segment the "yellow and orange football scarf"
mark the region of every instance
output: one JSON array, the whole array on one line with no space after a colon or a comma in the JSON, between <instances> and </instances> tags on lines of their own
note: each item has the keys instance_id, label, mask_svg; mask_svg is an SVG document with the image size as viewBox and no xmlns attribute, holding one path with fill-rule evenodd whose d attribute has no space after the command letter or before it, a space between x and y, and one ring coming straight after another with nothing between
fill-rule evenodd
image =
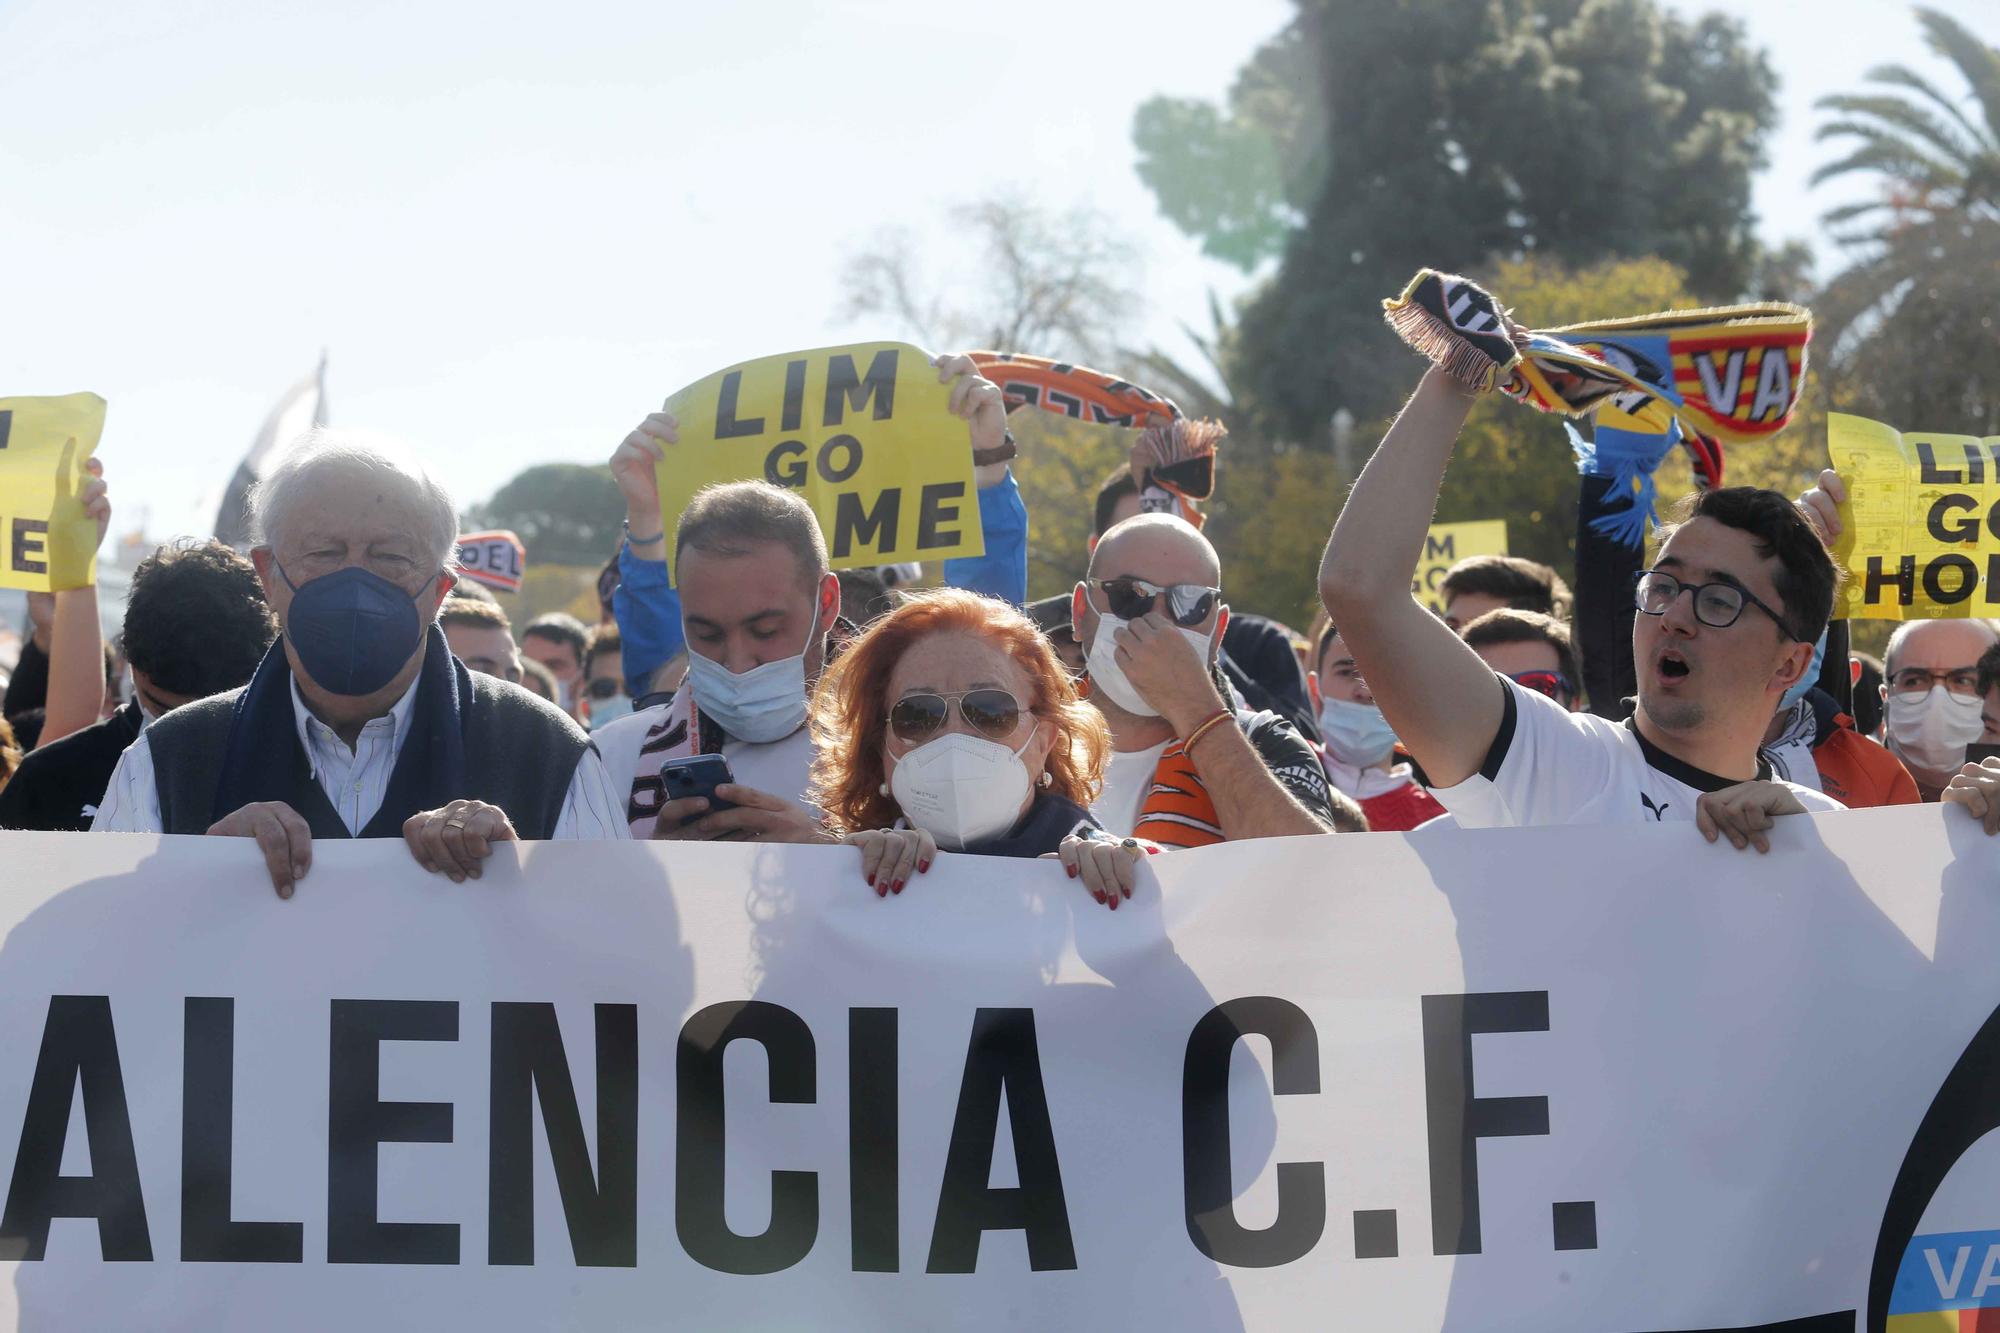
<instances>
[{"instance_id":1,"label":"yellow and orange football scarf","mask_svg":"<svg viewBox=\"0 0 2000 1333\"><path fill-rule=\"evenodd\" d=\"M1214 494L1216 447L1226 432L1219 423L1189 420L1172 400L1124 379L1073 364L1013 353L976 351L969 354L983 375L1001 388L1010 410L1031 406L1079 421L1141 430L1141 437L1133 452L1135 480L1145 505L1150 490L1163 491L1162 504L1198 528L1204 520L1198 504Z\"/></svg>"},{"instance_id":2,"label":"yellow and orange football scarf","mask_svg":"<svg viewBox=\"0 0 2000 1333\"><path fill-rule=\"evenodd\" d=\"M1675 422L1707 485L1720 483L1721 453L1715 442L1747 443L1766 438L1787 425L1799 402L1812 323L1810 311L1785 303L1761 303L1597 321L1543 330L1509 330L1506 311L1493 296L1468 279L1427 269L1420 271L1400 296L1384 302L1385 318L1406 342L1461 381L1484 392L1496 389L1543 412L1586 416L1605 406L1616 410L1623 428L1664 435Z\"/></svg>"}]
</instances>

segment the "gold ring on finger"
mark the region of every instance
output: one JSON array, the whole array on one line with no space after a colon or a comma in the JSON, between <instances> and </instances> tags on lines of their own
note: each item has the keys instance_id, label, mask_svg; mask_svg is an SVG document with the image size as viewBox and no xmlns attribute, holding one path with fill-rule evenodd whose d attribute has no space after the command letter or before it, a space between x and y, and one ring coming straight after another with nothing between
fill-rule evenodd
<instances>
[{"instance_id":1,"label":"gold ring on finger","mask_svg":"<svg viewBox=\"0 0 2000 1333\"><path fill-rule=\"evenodd\" d=\"M446 819L445 823L447 827L462 829L466 828L466 821L461 818L454 816Z\"/></svg>"}]
</instances>

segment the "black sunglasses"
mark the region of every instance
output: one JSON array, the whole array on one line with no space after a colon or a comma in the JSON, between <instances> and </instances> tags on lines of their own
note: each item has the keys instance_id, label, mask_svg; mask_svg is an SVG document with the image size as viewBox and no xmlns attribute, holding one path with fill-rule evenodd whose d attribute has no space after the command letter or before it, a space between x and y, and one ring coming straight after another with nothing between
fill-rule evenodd
<instances>
[{"instance_id":1,"label":"black sunglasses","mask_svg":"<svg viewBox=\"0 0 2000 1333\"><path fill-rule=\"evenodd\" d=\"M1126 577L1091 581L1093 585L1102 590L1109 612L1118 619L1129 621L1139 619L1152 612L1164 597L1167 615L1180 627L1192 628L1201 624L1210 617L1220 597L1220 588L1190 584L1156 585L1139 579Z\"/></svg>"},{"instance_id":2,"label":"black sunglasses","mask_svg":"<svg viewBox=\"0 0 2000 1333\"><path fill-rule=\"evenodd\" d=\"M1011 735L1018 724L1023 707L1012 695L999 688L981 688L950 695L930 692L911 693L900 698L889 710L889 724L894 734L905 742L918 743L936 734L947 722L951 709L955 704L964 723L988 739L1001 740Z\"/></svg>"}]
</instances>

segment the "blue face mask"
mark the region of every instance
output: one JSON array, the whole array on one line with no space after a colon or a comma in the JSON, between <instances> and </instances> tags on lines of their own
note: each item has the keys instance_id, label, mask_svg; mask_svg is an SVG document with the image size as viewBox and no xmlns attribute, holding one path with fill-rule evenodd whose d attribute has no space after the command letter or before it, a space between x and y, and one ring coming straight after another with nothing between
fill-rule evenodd
<instances>
[{"instance_id":1,"label":"blue face mask","mask_svg":"<svg viewBox=\"0 0 2000 1333\"><path fill-rule=\"evenodd\" d=\"M1378 707L1329 698L1323 701L1319 721L1322 737L1330 753L1340 762L1354 768L1368 768L1390 757L1396 742L1396 736Z\"/></svg>"},{"instance_id":2,"label":"blue face mask","mask_svg":"<svg viewBox=\"0 0 2000 1333\"><path fill-rule=\"evenodd\" d=\"M1817 682L1821 672L1827 645L1827 634L1824 630L1815 645L1811 661L1799 680L1784 693L1779 711L1790 710Z\"/></svg>"},{"instance_id":3,"label":"blue face mask","mask_svg":"<svg viewBox=\"0 0 2000 1333\"><path fill-rule=\"evenodd\" d=\"M414 599L395 584L359 566L348 566L299 586L277 564L278 572L294 593L286 615L285 634L307 675L321 688L335 695L358 697L376 693L393 681L419 647L425 628Z\"/></svg>"}]
</instances>

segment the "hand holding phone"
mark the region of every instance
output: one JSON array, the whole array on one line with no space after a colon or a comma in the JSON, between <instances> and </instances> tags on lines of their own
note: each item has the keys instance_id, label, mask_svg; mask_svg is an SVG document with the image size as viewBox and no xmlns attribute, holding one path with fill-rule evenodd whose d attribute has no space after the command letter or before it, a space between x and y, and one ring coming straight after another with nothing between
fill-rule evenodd
<instances>
[{"instance_id":1,"label":"hand holding phone","mask_svg":"<svg viewBox=\"0 0 2000 1333\"><path fill-rule=\"evenodd\" d=\"M682 827L708 814L736 808L735 803L717 798L716 787L735 782L728 763L723 756L714 753L664 761L659 770L666 802L700 797L708 802L707 808L679 821Z\"/></svg>"}]
</instances>

